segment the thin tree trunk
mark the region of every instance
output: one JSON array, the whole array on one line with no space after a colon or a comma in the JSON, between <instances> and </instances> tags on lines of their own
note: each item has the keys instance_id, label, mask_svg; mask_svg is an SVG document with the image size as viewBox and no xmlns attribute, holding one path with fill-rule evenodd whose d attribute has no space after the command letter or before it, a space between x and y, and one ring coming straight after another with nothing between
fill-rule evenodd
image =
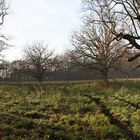
<instances>
[{"instance_id":1,"label":"thin tree trunk","mask_svg":"<svg viewBox=\"0 0 140 140\"><path fill-rule=\"evenodd\" d=\"M102 73L104 82L108 84L109 83L108 72L109 72L108 69L105 68L104 70L101 70L101 75Z\"/></svg>"}]
</instances>

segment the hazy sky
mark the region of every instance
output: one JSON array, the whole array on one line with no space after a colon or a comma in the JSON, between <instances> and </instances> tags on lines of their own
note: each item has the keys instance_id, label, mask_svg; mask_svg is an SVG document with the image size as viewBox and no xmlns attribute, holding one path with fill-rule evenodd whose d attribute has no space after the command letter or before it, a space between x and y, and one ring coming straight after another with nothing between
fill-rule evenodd
<instances>
[{"instance_id":1,"label":"hazy sky","mask_svg":"<svg viewBox=\"0 0 140 140\"><path fill-rule=\"evenodd\" d=\"M81 4L81 0L13 0L11 1L10 10L10 14L6 17L4 25L2 28L3 32L4 33L10 38L9 43L15 46L11 48L5 52L6 55L6 59L11 60L21 58L23 48L24 48L27 43L27 42L31 42L37 40L42 40L47 42L50 48L55 48L58 53L63 51L65 48L69 46L69 42L70 36L73 30L75 30L79 28L81 15L81 9L80 11Z\"/></svg>"}]
</instances>

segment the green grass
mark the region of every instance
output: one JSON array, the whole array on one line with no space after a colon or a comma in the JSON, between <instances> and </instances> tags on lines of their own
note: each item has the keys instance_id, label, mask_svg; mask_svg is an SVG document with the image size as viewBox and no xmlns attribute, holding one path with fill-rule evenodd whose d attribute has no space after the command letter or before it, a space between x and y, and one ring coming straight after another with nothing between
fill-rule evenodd
<instances>
[{"instance_id":1,"label":"green grass","mask_svg":"<svg viewBox=\"0 0 140 140\"><path fill-rule=\"evenodd\" d=\"M140 109L128 104L121 100L116 99L119 98L123 99L131 103L135 103L136 105L140 106L140 80L131 80L129 81L120 81L122 86L117 87L113 86L111 87L107 87L101 82L93 82L63 83L23 84L13 84L7 83L0 84L0 140L66 140L128 140L132 138L122 132L121 128L114 124L110 122L108 116L102 113L100 107L98 106L88 98L83 95L89 95L95 97L99 97L102 102L106 105L109 110L115 114L119 120L127 122L131 127L133 134L140 135Z\"/></svg>"}]
</instances>

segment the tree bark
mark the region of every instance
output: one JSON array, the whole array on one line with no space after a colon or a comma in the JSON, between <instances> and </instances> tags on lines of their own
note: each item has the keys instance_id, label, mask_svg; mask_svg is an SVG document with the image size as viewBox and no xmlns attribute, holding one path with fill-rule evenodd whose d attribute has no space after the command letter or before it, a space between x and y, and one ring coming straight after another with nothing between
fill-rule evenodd
<instances>
[{"instance_id":1,"label":"tree bark","mask_svg":"<svg viewBox=\"0 0 140 140\"><path fill-rule=\"evenodd\" d=\"M109 82L108 74L109 70L107 68L103 68L105 69L101 70L101 75L102 73L104 82L108 84Z\"/></svg>"}]
</instances>

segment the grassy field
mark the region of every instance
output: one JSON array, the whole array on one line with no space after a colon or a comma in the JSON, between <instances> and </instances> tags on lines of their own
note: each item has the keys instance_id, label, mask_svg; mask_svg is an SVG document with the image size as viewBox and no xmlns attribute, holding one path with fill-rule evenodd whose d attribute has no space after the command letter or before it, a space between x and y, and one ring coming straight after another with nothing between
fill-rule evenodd
<instances>
[{"instance_id":1,"label":"grassy field","mask_svg":"<svg viewBox=\"0 0 140 140\"><path fill-rule=\"evenodd\" d=\"M131 80L129 81L120 81L121 85L117 87L112 85L111 87L107 87L100 82L93 82L67 83L27 84L14 84L6 83L0 84L0 140L67 140L134 140L140 140L140 80Z\"/></svg>"}]
</instances>

